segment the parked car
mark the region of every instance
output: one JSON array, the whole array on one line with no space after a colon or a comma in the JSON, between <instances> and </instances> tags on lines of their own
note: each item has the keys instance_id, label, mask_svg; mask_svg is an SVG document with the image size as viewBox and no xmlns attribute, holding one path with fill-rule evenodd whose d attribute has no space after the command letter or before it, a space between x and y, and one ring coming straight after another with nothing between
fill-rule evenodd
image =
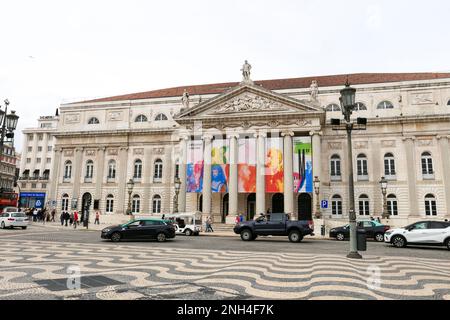
<instances>
[{"instance_id":1,"label":"parked car","mask_svg":"<svg viewBox=\"0 0 450 320\"><path fill-rule=\"evenodd\" d=\"M390 226L382 224L376 221L368 220L366 221L358 221L357 225L358 229L364 229L366 233L366 238L372 238L377 241L382 243L384 240L384 235L386 231L390 229ZM330 238L335 238L340 241L350 238L350 227L348 223L347 225L331 229L329 233Z\"/></svg>"},{"instance_id":2,"label":"parked car","mask_svg":"<svg viewBox=\"0 0 450 320\"><path fill-rule=\"evenodd\" d=\"M10 207L5 207L2 209L2 213L5 212L5 213L8 212L20 212L18 208L17 207L13 207L9 206Z\"/></svg>"},{"instance_id":3,"label":"parked car","mask_svg":"<svg viewBox=\"0 0 450 320\"><path fill-rule=\"evenodd\" d=\"M3 229L8 228L21 227L22 229L26 229L29 223L29 219L24 212L5 212L0 214L0 228Z\"/></svg>"},{"instance_id":4,"label":"parked car","mask_svg":"<svg viewBox=\"0 0 450 320\"><path fill-rule=\"evenodd\" d=\"M202 216L201 212L194 212L190 213L165 214L165 220L169 220L174 224L175 228L176 234L183 234L187 236L195 235L199 235L202 230L202 222L201 220Z\"/></svg>"},{"instance_id":5,"label":"parked car","mask_svg":"<svg viewBox=\"0 0 450 320\"><path fill-rule=\"evenodd\" d=\"M450 222L434 221L420 221L402 228L391 229L385 233L385 242L393 245L393 246L401 248L411 244L442 246L446 246L450 251Z\"/></svg>"},{"instance_id":6,"label":"parked car","mask_svg":"<svg viewBox=\"0 0 450 320\"><path fill-rule=\"evenodd\" d=\"M109 239L114 242L118 242L122 240L132 240L155 239L159 242L163 242L171 238L175 238L175 228L172 224L160 219L136 219L124 224L112 226L103 229L101 233L101 238L105 239Z\"/></svg>"},{"instance_id":7,"label":"parked car","mask_svg":"<svg viewBox=\"0 0 450 320\"><path fill-rule=\"evenodd\" d=\"M255 240L259 236L265 236L269 235L276 236L287 236L291 242L300 242L305 235L313 235L314 226L312 221L303 220L301 221L296 221L290 220L289 215L285 213L272 213L270 214L262 215L255 220L240 222L235 225L234 230L235 234L240 234L242 240L247 241Z\"/></svg>"}]
</instances>

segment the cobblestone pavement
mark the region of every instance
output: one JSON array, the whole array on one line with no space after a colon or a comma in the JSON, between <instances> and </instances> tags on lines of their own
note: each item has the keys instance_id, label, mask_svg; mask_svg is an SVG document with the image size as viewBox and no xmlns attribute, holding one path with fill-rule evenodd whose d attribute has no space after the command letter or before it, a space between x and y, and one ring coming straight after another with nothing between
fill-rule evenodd
<instances>
[{"instance_id":1,"label":"cobblestone pavement","mask_svg":"<svg viewBox=\"0 0 450 320\"><path fill-rule=\"evenodd\" d=\"M438 259L365 255L363 260L351 260L342 255L314 252L310 253L218 250L156 246L152 243L127 243L113 244L108 242L88 243L24 240L14 231L7 237L2 237L2 251L0 257L0 299L294 299L450 299L450 259ZM79 270L81 277L81 287L77 290L77 274ZM34 235L41 233L36 229ZM48 283L41 282L50 279Z\"/></svg>"}]
</instances>

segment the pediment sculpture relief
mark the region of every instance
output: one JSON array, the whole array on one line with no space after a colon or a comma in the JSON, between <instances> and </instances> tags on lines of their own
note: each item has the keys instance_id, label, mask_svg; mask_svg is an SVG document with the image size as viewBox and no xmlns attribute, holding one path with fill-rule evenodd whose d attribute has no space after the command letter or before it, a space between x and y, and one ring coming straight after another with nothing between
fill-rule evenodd
<instances>
[{"instance_id":1,"label":"pediment sculpture relief","mask_svg":"<svg viewBox=\"0 0 450 320\"><path fill-rule=\"evenodd\" d=\"M279 103L260 96L255 96L247 94L246 95L240 96L225 103L217 108L214 113L218 114L227 113L241 112L264 111L275 111L289 110L285 107Z\"/></svg>"}]
</instances>

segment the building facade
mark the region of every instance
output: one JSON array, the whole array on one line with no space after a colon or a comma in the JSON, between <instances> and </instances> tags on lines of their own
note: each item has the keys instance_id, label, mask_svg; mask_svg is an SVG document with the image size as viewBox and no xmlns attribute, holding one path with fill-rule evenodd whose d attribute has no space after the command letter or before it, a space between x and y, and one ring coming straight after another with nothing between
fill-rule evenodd
<instances>
[{"instance_id":1,"label":"building facade","mask_svg":"<svg viewBox=\"0 0 450 320\"><path fill-rule=\"evenodd\" d=\"M23 129L23 145L20 165L19 176L17 183L20 192L19 196L20 200L19 206L23 208L42 208L49 204L47 201L47 190L49 186L53 155L54 135L58 127L59 116L41 116L38 120L38 126L34 128Z\"/></svg>"},{"instance_id":2,"label":"building facade","mask_svg":"<svg viewBox=\"0 0 450 320\"><path fill-rule=\"evenodd\" d=\"M3 147L0 162L0 189L6 191L12 192L14 187L15 178L16 170L16 158L15 149L12 144L13 143L6 142Z\"/></svg>"},{"instance_id":3,"label":"building facade","mask_svg":"<svg viewBox=\"0 0 450 320\"><path fill-rule=\"evenodd\" d=\"M367 128L353 133L353 146L355 181L355 208L359 216L381 216L384 202L378 181L384 176L388 181L386 200L391 219L407 220L431 217L448 217L450 209L450 74L437 73L392 74L359 74L259 81L253 82L244 64L242 82L180 87L61 105L58 126L54 133L54 157L51 167L38 169L51 171L48 201L54 201L58 210L97 208L104 214L124 215L128 207L135 213L158 214L173 212L175 192L174 179L177 175L182 181L178 199L178 211L201 211L206 215L213 215L215 222L233 222L238 213L250 219L259 213L283 211L299 219L311 219L318 210L328 219L348 218L348 201L347 142L345 132L332 130L331 118L342 118L339 101L339 93L347 79L356 89L357 107L352 116L367 118ZM313 187L313 176L321 180L317 194ZM25 163L20 172L39 170ZM134 181L133 190L128 190L127 181ZM323 209L316 204L325 199ZM28 157L24 151L22 162Z\"/></svg>"}]
</instances>

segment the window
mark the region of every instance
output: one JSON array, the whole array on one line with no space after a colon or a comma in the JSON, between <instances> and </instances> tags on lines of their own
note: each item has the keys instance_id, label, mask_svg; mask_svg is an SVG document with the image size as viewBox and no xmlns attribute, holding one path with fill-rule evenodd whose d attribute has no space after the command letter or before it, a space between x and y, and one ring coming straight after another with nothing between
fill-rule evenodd
<instances>
[{"instance_id":1,"label":"window","mask_svg":"<svg viewBox=\"0 0 450 320\"><path fill-rule=\"evenodd\" d=\"M366 215L366 216L370 215L369 208L369 199L367 195L364 194L359 197L359 215Z\"/></svg>"},{"instance_id":2,"label":"window","mask_svg":"<svg viewBox=\"0 0 450 320\"><path fill-rule=\"evenodd\" d=\"M69 179L71 178L72 168L72 163L70 160L65 162L64 171L64 177L65 179Z\"/></svg>"},{"instance_id":3,"label":"window","mask_svg":"<svg viewBox=\"0 0 450 320\"><path fill-rule=\"evenodd\" d=\"M135 195L133 196L132 205L132 213L139 213L140 211L140 197L139 195Z\"/></svg>"},{"instance_id":4,"label":"window","mask_svg":"<svg viewBox=\"0 0 450 320\"><path fill-rule=\"evenodd\" d=\"M31 186L32 190L33 189L37 188L37 184L36 183L32 183Z\"/></svg>"},{"instance_id":5,"label":"window","mask_svg":"<svg viewBox=\"0 0 450 320\"><path fill-rule=\"evenodd\" d=\"M89 119L88 124L99 124L99 120L95 117L93 117Z\"/></svg>"},{"instance_id":6,"label":"window","mask_svg":"<svg viewBox=\"0 0 450 320\"><path fill-rule=\"evenodd\" d=\"M92 179L93 175L94 164L92 160L88 160L86 163L86 173L85 178L90 179Z\"/></svg>"},{"instance_id":7,"label":"window","mask_svg":"<svg viewBox=\"0 0 450 320\"><path fill-rule=\"evenodd\" d=\"M27 158L26 161L27 163L31 163L31 158Z\"/></svg>"},{"instance_id":8,"label":"window","mask_svg":"<svg viewBox=\"0 0 450 320\"><path fill-rule=\"evenodd\" d=\"M155 121L163 121L168 120L167 116L165 114L161 113L159 114L155 117Z\"/></svg>"},{"instance_id":9,"label":"window","mask_svg":"<svg viewBox=\"0 0 450 320\"><path fill-rule=\"evenodd\" d=\"M25 183L21 183L21 188L26 188L27 184Z\"/></svg>"},{"instance_id":10,"label":"window","mask_svg":"<svg viewBox=\"0 0 450 320\"><path fill-rule=\"evenodd\" d=\"M42 141L43 139L43 134L38 134L38 140Z\"/></svg>"},{"instance_id":11,"label":"window","mask_svg":"<svg viewBox=\"0 0 450 320\"><path fill-rule=\"evenodd\" d=\"M428 216L435 216L437 215L436 202L435 196L431 194L427 194L425 197L425 214Z\"/></svg>"},{"instance_id":12,"label":"window","mask_svg":"<svg viewBox=\"0 0 450 320\"><path fill-rule=\"evenodd\" d=\"M35 170L33 173L33 179L37 179L35 180L39 179L40 170Z\"/></svg>"},{"instance_id":13,"label":"window","mask_svg":"<svg viewBox=\"0 0 450 320\"><path fill-rule=\"evenodd\" d=\"M332 198L331 203L332 211L332 215L342 215L342 199L340 195L334 195Z\"/></svg>"},{"instance_id":14,"label":"window","mask_svg":"<svg viewBox=\"0 0 450 320\"><path fill-rule=\"evenodd\" d=\"M38 152L42 152L42 146L38 146Z\"/></svg>"},{"instance_id":15,"label":"window","mask_svg":"<svg viewBox=\"0 0 450 320\"><path fill-rule=\"evenodd\" d=\"M140 159L136 159L134 163L134 174L133 178L136 179L141 179L142 175L142 161Z\"/></svg>"},{"instance_id":16,"label":"window","mask_svg":"<svg viewBox=\"0 0 450 320\"><path fill-rule=\"evenodd\" d=\"M421 154L422 173L425 179L426 178L433 178L430 176L434 174L433 169L432 158L430 153L429 152L425 152Z\"/></svg>"},{"instance_id":17,"label":"window","mask_svg":"<svg viewBox=\"0 0 450 320\"><path fill-rule=\"evenodd\" d=\"M364 179L369 176L368 175L367 163L367 159L366 155L362 154L359 154L357 157L357 171L358 179L360 180Z\"/></svg>"},{"instance_id":18,"label":"window","mask_svg":"<svg viewBox=\"0 0 450 320\"><path fill-rule=\"evenodd\" d=\"M116 175L116 161L114 160L110 160L108 163L108 174L107 178L110 179L115 179Z\"/></svg>"},{"instance_id":19,"label":"window","mask_svg":"<svg viewBox=\"0 0 450 320\"><path fill-rule=\"evenodd\" d=\"M155 195L153 198L152 208L152 212L153 214L157 213L161 213L161 197L159 195Z\"/></svg>"},{"instance_id":20,"label":"window","mask_svg":"<svg viewBox=\"0 0 450 320\"><path fill-rule=\"evenodd\" d=\"M41 163L41 158L36 158L36 163Z\"/></svg>"},{"instance_id":21,"label":"window","mask_svg":"<svg viewBox=\"0 0 450 320\"><path fill-rule=\"evenodd\" d=\"M69 196L66 194L65 193L62 197L62 211L68 211L69 201Z\"/></svg>"},{"instance_id":22,"label":"window","mask_svg":"<svg viewBox=\"0 0 450 320\"><path fill-rule=\"evenodd\" d=\"M355 110L354 108L355 111L360 111L367 110L367 108L365 104L360 102L357 102L355 106Z\"/></svg>"},{"instance_id":23,"label":"window","mask_svg":"<svg viewBox=\"0 0 450 320\"><path fill-rule=\"evenodd\" d=\"M389 101L384 101L380 102L377 106L377 109L392 109L394 108L393 104Z\"/></svg>"},{"instance_id":24,"label":"window","mask_svg":"<svg viewBox=\"0 0 450 320\"><path fill-rule=\"evenodd\" d=\"M32 134L28 134L28 139L29 141L33 141L34 139L34 135Z\"/></svg>"},{"instance_id":25,"label":"window","mask_svg":"<svg viewBox=\"0 0 450 320\"><path fill-rule=\"evenodd\" d=\"M432 229L445 229L450 226L450 223L448 222L430 221L429 224L429 228Z\"/></svg>"},{"instance_id":26,"label":"window","mask_svg":"<svg viewBox=\"0 0 450 320\"><path fill-rule=\"evenodd\" d=\"M396 175L395 164L395 159L392 153L386 153L384 157L384 168L385 176L394 176Z\"/></svg>"},{"instance_id":27,"label":"window","mask_svg":"<svg viewBox=\"0 0 450 320\"><path fill-rule=\"evenodd\" d=\"M330 167L330 171L331 179L334 180L340 180L341 176L341 164L339 155L333 155L331 158Z\"/></svg>"},{"instance_id":28,"label":"window","mask_svg":"<svg viewBox=\"0 0 450 320\"><path fill-rule=\"evenodd\" d=\"M154 167L154 179L156 179L160 180L162 177L163 163L161 159L157 159L155 162Z\"/></svg>"},{"instance_id":29,"label":"window","mask_svg":"<svg viewBox=\"0 0 450 320\"><path fill-rule=\"evenodd\" d=\"M341 107L340 109L339 105L335 104L330 104L324 109L327 111L332 112L337 111L341 111Z\"/></svg>"},{"instance_id":30,"label":"window","mask_svg":"<svg viewBox=\"0 0 450 320\"><path fill-rule=\"evenodd\" d=\"M51 152L52 150L52 146L48 146L47 149L48 152Z\"/></svg>"},{"instance_id":31,"label":"window","mask_svg":"<svg viewBox=\"0 0 450 320\"><path fill-rule=\"evenodd\" d=\"M42 183L41 186L42 189L45 189L47 187L46 183Z\"/></svg>"},{"instance_id":32,"label":"window","mask_svg":"<svg viewBox=\"0 0 450 320\"><path fill-rule=\"evenodd\" d=\"M32 152L32 146L28 146L27 150L28 152Z\"/></svg>"},{"instance_id":33,"label":"window","mask_svg":"<svg viewBox=\"0 0 450 320\"><path fill-rule=\"evenodd\" d=\"M148 120L146 116L144 115L139 115L135 118L135 122L147 122Z\"/></svg>"},{"instance_id":34,"label":"window","mask_svg":"<svg viewBox=\"0 0 450 320\"><path fill-rule=\"evenodd\" d=\"M106 213L113 213L114 200L114 196L110 194L107 196L106 203Z\"/></svg>"},{"instance_id":35,"label":"window","mask_svg":"<svg viewBox=\"0 0 450 320\"><path fill-rule=\"evenodd\" d=\"M51 158L46 158L46 163L49 164L51 163Z\"/></svg>"},{"instance_id":36,"label":"window","mask_svg":"<svg viewBox=\"0 0 450 320\"><path fill-rule=\"evenodd\" d=\"M450 100L449 101L448 99L447 106L450 106Z\"/></svg>"},{"instance_id":37,"label":"window","mask_svg":"<svg viewBox=\"0 0 450 320\"><path fill-rule=\"evenodd\" d=\"M393 194L391 194L387 196L387 210L389 215L397 216L398 214L398 204L396 196Z\"/></svg>"}]
</instances>

